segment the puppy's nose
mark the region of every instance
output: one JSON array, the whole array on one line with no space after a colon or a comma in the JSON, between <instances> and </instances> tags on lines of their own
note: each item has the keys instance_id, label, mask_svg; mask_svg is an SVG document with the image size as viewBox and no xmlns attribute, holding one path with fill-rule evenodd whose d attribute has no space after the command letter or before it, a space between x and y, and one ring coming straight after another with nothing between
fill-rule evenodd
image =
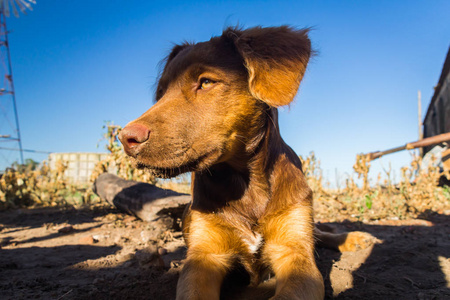
<instances>
[{"instance_id":1,"label":"puppy's nose","mask_svg":"<svg viewBox=\"0 0 450 300\"><path fill-rule=\"evenodd\" d=\"M135 156L138 152L138 146L146 142L149 138L150 130L146 126L136 123L128 125L121 131L119 135L119 139L123 145L125 151L128 155Z\"/></svg>"}]
</instances>

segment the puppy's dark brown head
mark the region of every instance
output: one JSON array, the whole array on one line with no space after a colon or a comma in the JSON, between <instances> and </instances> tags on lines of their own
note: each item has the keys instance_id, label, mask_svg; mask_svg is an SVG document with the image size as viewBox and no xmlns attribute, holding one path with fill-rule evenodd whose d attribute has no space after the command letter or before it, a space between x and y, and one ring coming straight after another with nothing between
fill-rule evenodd
<instances>
[{"instance_id":1,"label":"puppy's dark brown head","mask_svg":"<svg viewBox=\"0 0 450 300\"><path fill-rule=\"evenodd\" d=\"M150 168L160 177L171 177L187 171L202 171L215 164L225 162L233 166L251 157L255 142L261 135L268 121L267 113L270 108L288 104L293 100L306 68L311 52L306 30L296 30L286 26L265 28L257 27L244 30L233 28L226 29L221 36L202 43L176 45L168 57L157 87L155 105L137 119L126 126L122 131L119 137L127 154L135 158L138 166Z\"/></svg>"}]
</instances>

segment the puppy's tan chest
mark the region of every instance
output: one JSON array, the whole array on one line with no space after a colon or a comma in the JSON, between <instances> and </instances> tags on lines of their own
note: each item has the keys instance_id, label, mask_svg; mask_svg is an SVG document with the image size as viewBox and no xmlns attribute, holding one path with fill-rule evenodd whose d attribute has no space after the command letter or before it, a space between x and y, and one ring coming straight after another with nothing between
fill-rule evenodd
<instances>
[{"instance_id":1,"label":"puppy's tan chest","mask_svg":"<svg viewBox=\"0 0 450 300\"><path fill-rule=\"evenodd\" d=\"M263 237L260 233L256 232L252 232L254 233L248 237L245 237L242 239L248 250L251 254L256 254L262 246L264 241Z\"/></svg>"}]
</instances>

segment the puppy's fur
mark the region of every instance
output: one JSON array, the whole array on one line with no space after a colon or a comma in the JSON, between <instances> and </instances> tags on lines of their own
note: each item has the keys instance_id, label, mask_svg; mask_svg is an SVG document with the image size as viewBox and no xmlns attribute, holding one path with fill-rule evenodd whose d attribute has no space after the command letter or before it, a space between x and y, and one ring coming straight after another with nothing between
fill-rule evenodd
<instances>
[{"instance_id":1,"label":"puppy's fur","mask_svg":"<svg viewBox=\"0 0 450 300\"><path fill-rule=\"evenodd\" d=\"M311 54L311 45L307 35L308 31L282 26L265 28L258 27L247 29L227 28L222 35L202 43L176 45L167 58L157 89L156 104L139 118L127 125L120 135L125 151L136 159L138 166L150 168L161 177L172 177L184 172L192 172L192 202L185 212L183 231L188 248L186 262L182 270L177 287L177 299L219 299L221 286L226 274L240 265L249 275L251 284L258 285L265 270L271 270L276 276L277 284L274 299L322 299L324 295L323 280L314 260L314 229L312 213L312 193L305 180L299 158L280 136L276 107L289 104L296 94ZM332 247L345 242L345 236L338 241L331 235L324 235L325 244ZM316 236L323 234L316 228Z\"/></svg>"}]
</instances>

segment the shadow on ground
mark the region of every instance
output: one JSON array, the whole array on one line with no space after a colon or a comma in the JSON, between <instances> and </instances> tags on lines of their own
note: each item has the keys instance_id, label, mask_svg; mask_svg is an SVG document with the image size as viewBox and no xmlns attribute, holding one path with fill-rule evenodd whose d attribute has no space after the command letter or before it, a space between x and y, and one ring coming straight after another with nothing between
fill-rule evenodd
<instances>
[{"instance_id":1,"label":"shadow on ground","mask_svg":"<svg viewBox=\"0 0 450 300\"><path fill-rule=\"evenodd\" d=\"M174 220L163 223L170 227L159 230L160 223L148 223L107 208L92 210L60 210L51 208L27 212L13 211L0 213L0 239L2 243L0 250L0 299L166 299L174 299L180 261L185 254L180 232L169 228L175 224ZM327 299L450 299L450 219L447 215L430 214L420 220L392 221L381 221L368 224L345 222L327 224L341 231L361 230L369 232L385 242L360 251L339 253L328 249L317 249L317 263L325 279ZM74 231L65 234L49 229L48 223L65 225L72 224ZM94 236L98 241L85 244L79 241L86 236ZM261 287L267 295L273 287L274 279ZM156 253L147 257L142 254L149 249ZM227 299L243 299L234 295ZM30 237L30 232L39 236ZM265 299L255 297L247 299Z\"/></svg>"},{"instance_id":2,"label":"shadow on ground","mask_svg":"<svg viewBox=\"0 0 450 300\"><path fill-rule=\"evenodd\" d=\"M378 238L383 240L383 243L374 245L372 249L361 250L356 252L345 252L341 254L327 249L318 249L318 264L326 283L326 299L450 299L450 216L434 214L419 220L388 222L379 222L387 225L351 223L347 222L331 224L342 230L349 231L357 230L369 232Z\"/></svg>"}]
</instances>

